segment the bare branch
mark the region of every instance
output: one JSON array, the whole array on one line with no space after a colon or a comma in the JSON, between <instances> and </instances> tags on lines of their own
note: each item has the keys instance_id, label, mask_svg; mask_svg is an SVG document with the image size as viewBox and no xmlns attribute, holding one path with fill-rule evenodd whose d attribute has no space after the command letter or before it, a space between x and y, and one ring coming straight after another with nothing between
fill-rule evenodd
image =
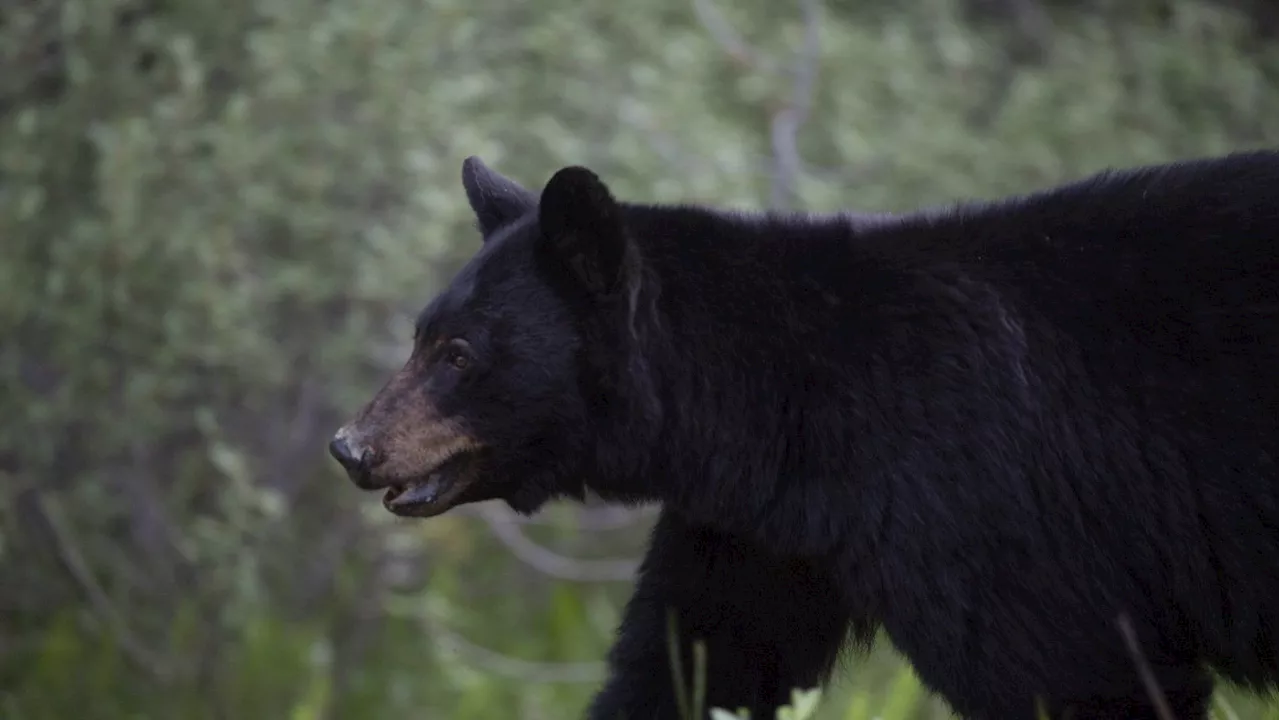
<instances>
[{"instance_id":1,"label":"bare branch","mask_svg":"<svg viewBox=\"0 0 1280 720\"><path fill-rule=\"evenodd\" d=\"M487 505L480 509L480 516L489 526L493 533L516 557L544 574L563 579L584 582L615 581L633 581L638 564L636 560L587 560L571 558L554 552L538 545L527 538L516 524L509 520L515 514L497 505Z\"/></svg>"},{"instance_id":2,"label":"bare branch","mask_svg":"<svg viewBox=\"0 0 1280 720\"><path fill-rule=\"evenodd\" d=\"M1122 613L1117 619L1117 624L1140 675L1147 692L1161 720L1174 720L1174 716L1154 674L1139 645L1136 633L1127 614Z\"/></svg>"},{"instance_id":3,"label":"bare branch","mask_svg":"<svg viewBox=\"0 0 1280 720\"><path fill-rule=\"evenodd\" d=\"M747 43L737 32L711 0L693 0L693 7L699 20L719 46L736 61L743 65L761 68L767 67L770 63Z\"/></svg>"},{"instance_id":4,"label":"bare branch","mask_svg":"<svg viewBox=\"0 0 1280 720\"><path fill-rule=\"evenodd\" d=\"M594 683L600 681L604 674L604 664L600 662L536 662L511 657L477 645L439 623L431 623L431 632L444 647L465 658L467 662L494 674L530 683Z\"/></svg>"},{"instance_id":5,"label":"bare branch","mask_svg":"<svg viewBox=\"0 0 1280 720\"><path fill-rule=\"evenodd\" d=\"M630 128L643 134L656 154L670 166L683 169L687 172L698 172L709 165L715 172L728 173L739 173L738 169L712 159L706 158L691 150L672 135L654 123L623 115L622 121ZM855 185L871 181L891 166L888 157L878 157L860 167L826 167L809 165L793 150L797 164L795 169L798 176L810 176L821 182ZM773 155L750 153L747 162L761 169L750 171L752 175L772 177Z\"/></svg>"},{"instance_id":6,"label":"bare branch","mask_svg":"<svg viewBox=\"0 0 1280 720\"><path fill-rule=\"evenodd\" d=\"M773 157L770 206L776 208L790 205L795 193L795 184L803 168L797 145L798 132L807 120L811 111L815 93L821 53L820 29L821 15L821 0L801 0L805 29L803 44L797 54L792 71L794 85L791 99L788 104L774 115L771 124L771 136Z\"/></svg>"},{"instance_id":7,"label":"bare branch","mask_svg":"<svg viewBox=\"0 0 1280 720\"><path fill-rule=\"evenodd\" d=\"M446 627L442 621L421 610L421 602L394 602L387 603L387 614L394 616L414 620L422 624L430 635L438 641L442 648L462 656L463 661L488 672L505 677L531 683L595 683L603 679L605 664L599 661L577 662L540 662L515 658L478 645Z\"/></svg>"},{"instance_id":8,"label":"bare branch","mask_svg":"<svg viewBox=\"0 0 1280 720\"><path fill-rule=\"evenodd\" d=\"M170 658L162 658L145 648L144 644L132 633L89 567L56 501L36 491L34 497L34 505L49 528L57 554L68 571L83 591L99 616L110 629L127 657L154 677L164 679L172 677L175 669Z\"/></svg>"},{"instance_id":9,"label":"bare branch","mask_svg":"<svg viewBox=\"0 0 1280 720\"><path fill-rule=\"evenodd\" d=\"M607 505L579 507L575 515L575 525L578 530L601 531L620 529L632 526L640 522L656 519L658 506L651 505L635 508Z\"/></svg>"},{"instance_id":10,"label":"bare branch","mask_svg":"<svg viewBox=\"0 0 1280 720\"><path fill-rule=\"evenodd\" d=\"M576 529L584 531L606 531L622 529L656 517L656 506L633 508L614 506L601 506L599 507L582 507L576 514L575 523ZM525 517L509 512L504 522L521 526L551 526L559 523L544 515ZM483 518L485 504L463 506L456 509L459 514Z\"/></svg>"}]
</instances>

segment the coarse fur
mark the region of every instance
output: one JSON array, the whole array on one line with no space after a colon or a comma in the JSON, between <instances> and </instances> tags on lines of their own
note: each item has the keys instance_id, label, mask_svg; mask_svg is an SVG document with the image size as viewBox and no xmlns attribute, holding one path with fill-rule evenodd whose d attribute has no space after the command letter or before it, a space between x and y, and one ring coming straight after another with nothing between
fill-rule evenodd
<instances>
[{"instance_id":1,"label":"coarse fur","mask_svg":"<svg viewBox=\"0 0 1280 720\"><path fill-rule=\"evenodd\" d=\"M677 718L665 644L667 608L676 611L686 652L691 636L708 642L708 703L769 716L791 689L825 681L850 634L863 641L881 627L928 687L968 718L1031 718L1039 701L1053 718L1155 718L1156 710L1116 623L1126 615L1168 704L1179 718L1204 718L1213 683L1207 668L1254 689L1274 687L1277 671L1277 153L1264 151L1103 174L1025 197L863 220L847 215L754 214L616 202L600 178L580 167L560 170L538 196L471 158L463 182L485 240L477 255L422 313L408 372L420 409L401 416L406 380L380 395L346 433L363 449L344 461L364 487L379 486L380 439L415 417L442 417L478 448L456 480L431 466L453 494L420 506L425 516L465 502L499 497L526 514L555 497L581 497L587 489L619 502L661 501L663 509L610 658L611 677L588 711L592 720ZM437 349L453 342L466 349L466 362L445 362Z\"/></svg>"}]
</instances>

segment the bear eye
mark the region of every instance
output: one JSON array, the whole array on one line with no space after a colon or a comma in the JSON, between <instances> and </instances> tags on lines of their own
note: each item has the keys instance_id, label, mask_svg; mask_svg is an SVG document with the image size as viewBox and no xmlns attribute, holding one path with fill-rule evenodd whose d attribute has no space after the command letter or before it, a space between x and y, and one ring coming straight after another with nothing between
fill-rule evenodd
<instances>
[{"instance_id":1,"label":"bear eye","mask_svg":"<svg viewBox=\"0 0 1280 720\"><path fill-rule=\"evenodd\" d=\"M460 339L455 339L448 343L443 354L443 360L454 369L459 370L465 370L470 366L471 360L468 343Z\"/></svg>"}]
</instances>

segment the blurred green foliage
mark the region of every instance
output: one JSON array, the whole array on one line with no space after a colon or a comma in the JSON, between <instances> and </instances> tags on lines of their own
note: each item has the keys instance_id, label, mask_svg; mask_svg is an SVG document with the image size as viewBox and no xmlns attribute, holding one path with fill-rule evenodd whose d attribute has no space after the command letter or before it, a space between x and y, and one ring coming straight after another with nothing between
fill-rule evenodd
<instances>
[{"instance_id":1,"label":"blurred green foliage","mask_svg":"<svg viewBox=\"0 0 1280 720\"><path fill-rule=\"evenodd\" d=\"M820 47L811 101L797 100L798 51L806 32L799 7L763 0L719 5L663 0L625 7L605 0L384 0L374 3L303 0L18 0L0 7L0 541L0 719L573 717L594 689L628 583L542 568L477 512L420 523L393 522L352 489L323 457L324 440L408 352L409 318L477 244L457 178L462 157L473 154L535 186L562 164L587 163L626 197L761 206L775 196L804 209L890 210L1025 191L1104 168L1277 144L1276 40L1231 4L1147 0L1129 3L831 2L816 26ZM817 718L920 718L946 715L884 645L827 691ZM635 556L642 545L648 516L615 516L560 506L516 530L523 541L582 559ZM778 195L778 113L807 103L789 188ZM1220 717L1276 717L1276 702L1224 694Z\"/></svg>"}]
</instances>

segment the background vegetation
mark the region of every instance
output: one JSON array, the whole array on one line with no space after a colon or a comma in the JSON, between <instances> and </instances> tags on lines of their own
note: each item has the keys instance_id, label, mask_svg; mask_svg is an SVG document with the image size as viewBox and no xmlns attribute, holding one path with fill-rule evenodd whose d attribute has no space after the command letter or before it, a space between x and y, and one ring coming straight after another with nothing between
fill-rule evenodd
<instances>
[{"instance_id":1,"label":"background vegetation","mask_svg":"<svg viewBox=\"0 0 1280 720\"><path fill-rule=\"evenodd\" d=\"M560 505L527 522L487 505L421 523L392 520L341 478L323 452L326 438L408 353L411 316L478 243L458 180L461 159L471 153L534 186L569 162L592 165L626 198L877 211L1015 193L1118 166L1277 144L1276 3L1199 0L808 0L648 0L639 4L601 0L11 0L0 6L0 654L0 717L5 720L179 718L574 718L595 687L652 511ZM886 644L844 672L820 707L818 718L944 718ZM1223 693L1222 718L1277 717L1276 701Z\"/></svg>"}]
</instances>

